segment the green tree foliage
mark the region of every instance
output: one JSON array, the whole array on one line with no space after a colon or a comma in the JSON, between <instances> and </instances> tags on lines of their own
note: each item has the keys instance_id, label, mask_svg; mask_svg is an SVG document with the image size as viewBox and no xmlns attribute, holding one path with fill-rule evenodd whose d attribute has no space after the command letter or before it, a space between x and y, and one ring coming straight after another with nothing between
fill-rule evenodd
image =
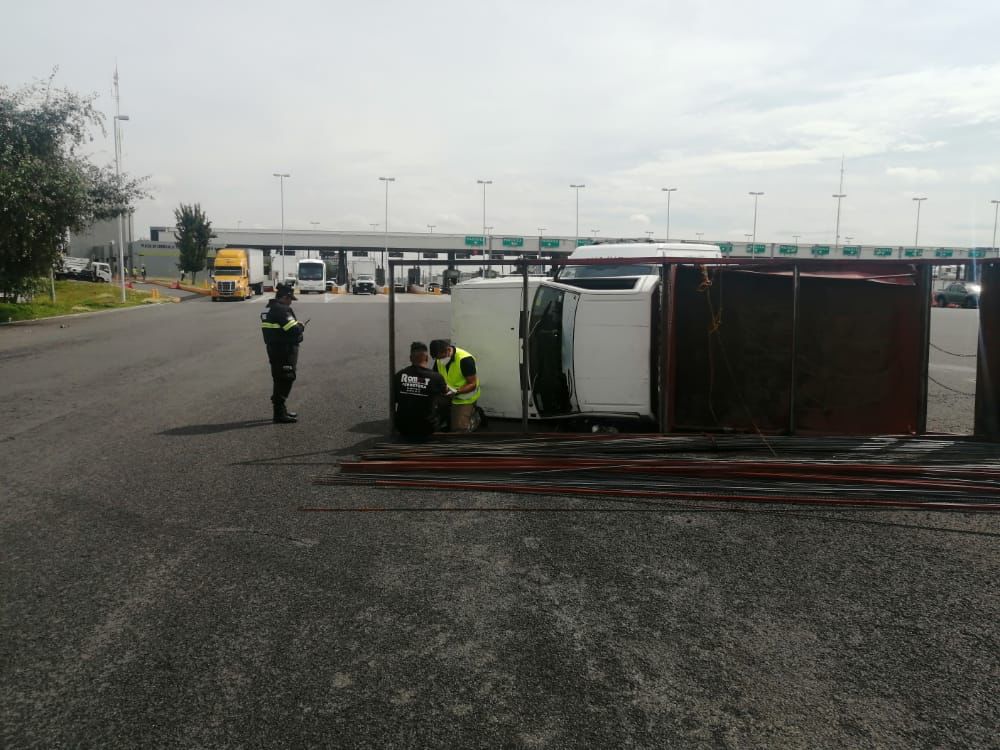
<instances>
[{"instance_id":1,"label":"green tree foliage","mask_svg":"<svg viewBox=\"0 0 1000 750\"><path fill-rule=\"evenodd\" d=\"M116 176L112 166L98 167L80 153L81 146L93 140L91 131L98 128L103 134L103 115L94 108L95 95L82 96L65 89L53 88L51 76L47 81L37 82L16 90L0 85L0 295L11 298L30 292L40 277L46 277L64 249L68 231L79 232L96 221L110 219L132 208L132 202L146 195L142 187L143 180Z\"/></svg>"},{"instance_id":2,"label":"green tree foliage","mask_svg":"<svg viewBox=\"0 0 1000 750\"><path fill-rule=\"evenodd\" d=\"M207 255L209 248L210 240L216 236L213 232L211 226L199 204L188 205L182 204L174 211L176 226L175 236L179 251L180 261L178 265L180 270L191 274L192 284L196 279L196 274L205 268Z\"/></svg>"}]
</instances>

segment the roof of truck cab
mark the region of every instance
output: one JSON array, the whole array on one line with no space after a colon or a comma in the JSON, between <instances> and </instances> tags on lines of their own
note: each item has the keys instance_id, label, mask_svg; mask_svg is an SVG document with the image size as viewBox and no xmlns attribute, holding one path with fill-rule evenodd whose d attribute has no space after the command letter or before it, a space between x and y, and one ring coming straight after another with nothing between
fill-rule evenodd
<instances>
[{"instance_id":1,"label":"roof of truck cab","mask_svg":"<svg viewBox=\"0 0 1000 750\"><path fill-rule=\"evenodd\" d=\"M697 243L662 242L656 243L637 242L635 243L614 243L587 245L577 248L569 257L573 259L658 258L674 257L691 258L723 258L720 247L711 244Z\"/></svg>"},{"instance_id":2,"label":"roof of truck cab","mask_svg":"<svg viewBox=\"0 0 1000 750\"><path fill-rule=\"evenodd\" d=\"M489 278L483 278L475 277L463 280L457 284L452 285L452 289L459 286L468 287L505 288L521 288L523 285L523 277L519 275L512 275L503 277ZM529 275L529 283L536 283L544 280L549 277L542 275Z\"/></svg>"}]
</instances>

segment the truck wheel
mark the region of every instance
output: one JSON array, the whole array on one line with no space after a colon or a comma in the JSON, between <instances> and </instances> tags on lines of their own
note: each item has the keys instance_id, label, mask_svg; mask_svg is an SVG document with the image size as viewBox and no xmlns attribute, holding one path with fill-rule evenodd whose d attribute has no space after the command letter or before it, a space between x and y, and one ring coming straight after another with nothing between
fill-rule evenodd
<instances>
[{"instance_id":1,"label":"truck wheel","mask_svg":"<svg viewBox=\"0 0 1000 750\"><path fill-rule=\"evenodd\" d=\"M976 299L971 296L966 298L964 303L964 307L968 309L972 309L977 307Z\"/></svg>"}]
</instances>

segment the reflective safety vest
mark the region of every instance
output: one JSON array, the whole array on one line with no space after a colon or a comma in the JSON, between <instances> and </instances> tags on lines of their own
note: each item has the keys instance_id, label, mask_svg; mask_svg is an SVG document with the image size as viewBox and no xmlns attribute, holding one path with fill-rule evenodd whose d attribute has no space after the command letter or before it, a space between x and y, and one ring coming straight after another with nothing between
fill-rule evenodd
<instances>
[{"instance_id":1,"label":"reflective safety vest","mask_svg":"<svg viewBox=\"0 0 1000 750\"><path fill-rule=\"evenodd\" d=\"M440 359L436 363L436 369L445 379L448 386L455 389L465 386L467 381L461 370L460 364L463 359L474 356L466 351L456 347L450 363L447 367ZM458 405L475 403L480 396L481 391L477 379L477 385L475 390L469 393L465 393L455 396L450 402Z\"/></svg>"}]
</instances>

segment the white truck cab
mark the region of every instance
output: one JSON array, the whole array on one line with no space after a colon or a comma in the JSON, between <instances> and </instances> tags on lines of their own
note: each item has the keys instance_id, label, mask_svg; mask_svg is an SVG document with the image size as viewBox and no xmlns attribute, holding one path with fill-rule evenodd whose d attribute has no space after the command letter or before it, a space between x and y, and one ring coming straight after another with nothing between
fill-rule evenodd
<instances>
[{"instance_id":1,"label":"white truck cab","mask_svg":"<svg viewBox=\"0 0 1000 750\"><path fill-rule=\"evenodd\" d=\"M622 263L586 266L566 265L551 279L533 276L529 281L528 357L529 419L596 417L648 420L656 418L658 355L656 331L660 314L659 265ZM479 404L490 417L521 418L521 348L520 321L522 282L518 276L497 279L465 281L455 286L452 293L452 339L477 356L477 367L483 391ZM710 260L723 257L717 245L683 243L624 243L580 247L570 259L630 260L644 258L685 258Z\"/></svg>"}]
</instances>

